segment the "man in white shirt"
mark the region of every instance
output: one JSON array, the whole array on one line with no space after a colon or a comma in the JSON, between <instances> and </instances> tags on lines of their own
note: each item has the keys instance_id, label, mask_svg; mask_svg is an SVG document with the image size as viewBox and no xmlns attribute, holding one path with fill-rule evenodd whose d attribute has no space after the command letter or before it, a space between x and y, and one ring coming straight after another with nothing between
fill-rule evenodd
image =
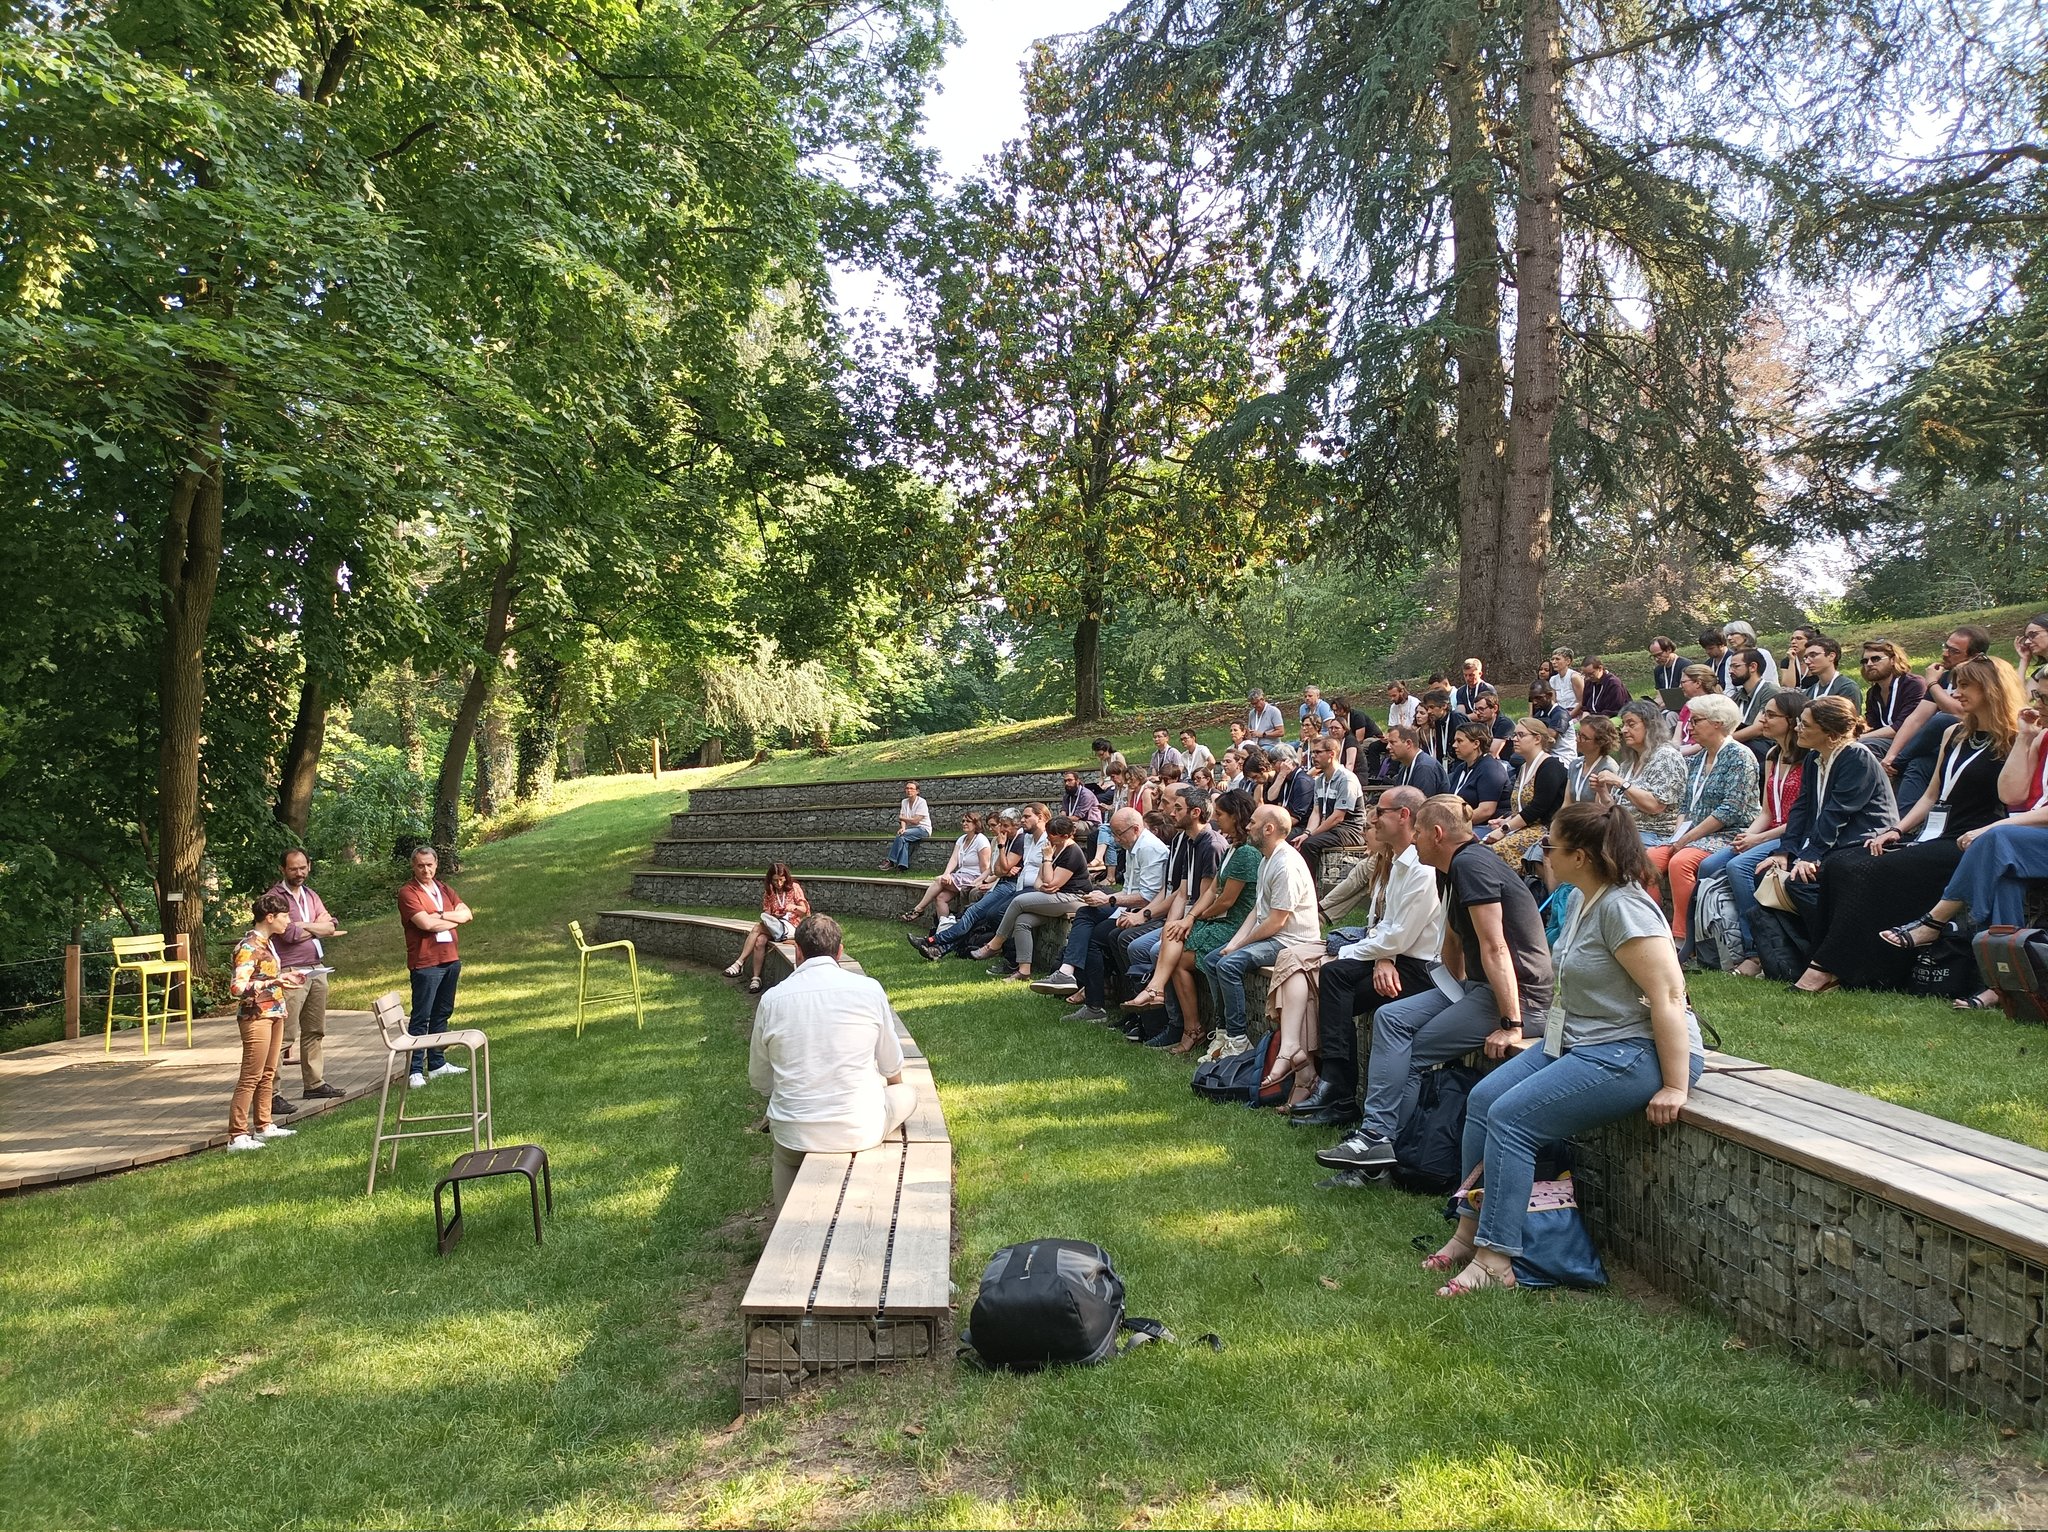
<instances>
[{"instance_id":1,"label":"man in white shirt","mask_svg":"<svg viewBox=\"0 0 2048 1532\"><path fill-rule=\"evenodd\" d=\"M1388 705L1387 728L1404 727L1414 727L1419 711L1419 700L1410 694L1404 681L1395 680L1388 683L1386 693Z\"/></svg>"},{"instance_id":2,"label":"man in white shirt","mask_svg":"<svg viewBox=\"0 0 2048 1532\"><path fill-rule=\"evenodd\" d=\"M1187 774L1191 779L1193 772L1206 766L1214 770L1217 761L1212 751L1200 742L1194 728L1183 728L1180 732L1180 753L1184 761Z\"/></svg>"},{"instance_id":3,"label":"man in white shirt","mask_svg":"<svg viewBox=\"0 0 2048 1532\"><path fill-rule=\"evenodd\" d=\"M1319 1084L1289 1111L1289 1121L1304 1126L1345 1126L1358 1121L1358 1017L1370 1018L1382 1002L1422 993L1433 986L1429 968L1441 955L1445 913L1434 870L1422 864L1415 848L1415 815L1425 796L1411 786L1387 789L1372 812L1369 842L1389 874L1368 892L1366 927L1341 934L1352 936L1319 971Z\"/></svg>"},{"instance_id":4,"label":"man in white shirt","mask_svg":"<svg viewBox=\"0 0 2048 1532\"><path fill-rule=\"evenodd\" d=\"M1284 734L1284 722L1279 709L1268 702L1262 689L1255 688L1249 693L1246 726L1251 742L1260 745L1281 740Z\"/></svg>"},{"instance_id":5,"label":"man in white shirt","mask_svg":"<svg viewBox=\"0 0 2048 1532\"><path fill-rule=\"evenodd\" d=\"M1254 906L1227 944L1199 961L1201 969L1209 975L1223 1021L1206 1057L1227 1057L1248 1048L1245 982L1247 974L1271 965L1283 944L1321 940L1314 878L1298 852L1286 841L1293 822L1285 809L1267 803L1253 813L1248 840L1262 855Z\"/></svg>"},{"instance_id":6,"label":"man in white shirt","mask_svg":"<svg viewBox=\"0 0 2048 1532\"><path fill-rule=\"evenodd\" d=\"M1326 737L1312 746L1314 805L1301 835L1294 843L1308 866L1312 877L1319 876L1322 856L1331 849L1362 847L1366 842L1363 795L1357 776L1338 762L1336 742Z\"/></svg>"},{"instance_id":7,"label":"man in white shirt","mask_svg":"<svg viewBox=\"0 0 2048 1532\"><path fill-rule=\"evenodd\" d=\"M1112 832L1127 861L1124 885L1116 891L1098 890L1086 894L1073 916L1060 965L1030 986L1035 992L1065 996L1084 990L1083 1003L1061 1019L1096 1021L1106 1020L1107 990L1105 976L1114 937L1126 923L1133 930L1153 919L1149 907L1165 894L1170 848L1146 827L1142 816L1133 808L1117 809L1111 820Z\"/></svg>"},{"instance_id":8,"label":"man in white shirt","mask_svg":"<svg viewBox=\"0 0 2048 1532\"><path fill-rule=\"evenodd\" d=\"M779 1213L807 1152L850 1153L877 1147L908 1119L916 1103L913 1088L902 1082L903 1057L890 1001L877 981L841 968L842 932L831 917L812 914L799 923L793 939L803 959L792 976L763 995L754 1016L749 1065L751 1085L769 1097L767 1116L774 1143L774 1208Z\"/></svg>"}]
</instances>

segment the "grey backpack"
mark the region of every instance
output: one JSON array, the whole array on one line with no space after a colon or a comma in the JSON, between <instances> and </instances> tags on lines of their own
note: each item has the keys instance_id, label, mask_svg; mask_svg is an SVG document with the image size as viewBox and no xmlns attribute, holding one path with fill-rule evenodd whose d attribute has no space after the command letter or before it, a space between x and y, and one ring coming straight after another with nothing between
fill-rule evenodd
<instances>
[{"instance_id":1,"label":"grey backpack","mask_svg":"<svg viewBox=\"0 0 2048 1532\"><path fill-rule=\"evenodd\" d=\"M1730 972L1744 959L1743 940L1728 878L1724 874L1700 881L1695 892L1691 928L1694 933L1694 946L1703 959L1713 958L1723 972Z\"/></svg>"}]
</instances>

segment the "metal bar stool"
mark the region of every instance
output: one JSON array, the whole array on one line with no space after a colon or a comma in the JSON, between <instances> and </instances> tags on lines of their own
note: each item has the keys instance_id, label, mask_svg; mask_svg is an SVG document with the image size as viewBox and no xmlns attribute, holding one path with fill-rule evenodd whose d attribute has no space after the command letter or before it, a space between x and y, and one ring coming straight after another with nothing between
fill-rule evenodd
<instances>
[{"instance_id":1,"label":"metal bar stool","mask_svg":"<svg viewBox=\"0 0 2048 1532\"><path fill-rule=\"evenodd\" d=\"M579 951L579 985L576 1032L579 1038L585 1024L586 1005L630 997L633 1003L637 1028L644 1029L644 1014L637 970L637 951L634 943L628 938L594 945L587 943L580 922L571 920L569 929ZM628 963L629 987L588 995L589 962L592 955L622 949Z\"/></svg>"},{"instance_id":2,"label":"metal bar stool","mask_svg":"<svg viewBox=\"0 0 2048 1532\"><path fill-rule=\"evenodd\" d=\"M429 1038L408 1034L404 998L391 991L375 1000L372 1010L388 1054L366 1192L373 1195L380 1157L387 1142L390 1147L390 1169L395 1170L400 1139L467 1134L472 1138L472 1151L494 1147L487 1034L477 1029L452 1030ZM430 1045L438 1048L459 1047L469 1049L471 1060L469 1079L472 1100L469 1111L405 1115L410 1093L410 1054ZM389 1132L384 1128L394 1074L401 1077L399 1106ZM424 1128L415 1124L461 1121L465 1126Z\"/></svg>"},{"instance_id":3,"label":"metal bar stool","mask_svg":"<svg viewBox=\"0 0 2048 1532\"><path fill-rule=\"evenodd\" d=\"M186 959L167 955L167 941L162 934L113 937L111 944L116 961L109 979L104 1050L110 1054L115 1020L139 1019L143 1054L149 1054L150 998L151 979L161 978L164 984L163 1007L157 1018L161 1025L161 1041L167 1046L169 1024L181 1015L185 1024L188 1048L192 1046L193 1034L191 1002L190 963ZM140 987L140 1016L115 1013L115 996L122 973L136 973ZM182 1005L174 1004L174 996L182 995Z\"/></svg>"}]
</instances>

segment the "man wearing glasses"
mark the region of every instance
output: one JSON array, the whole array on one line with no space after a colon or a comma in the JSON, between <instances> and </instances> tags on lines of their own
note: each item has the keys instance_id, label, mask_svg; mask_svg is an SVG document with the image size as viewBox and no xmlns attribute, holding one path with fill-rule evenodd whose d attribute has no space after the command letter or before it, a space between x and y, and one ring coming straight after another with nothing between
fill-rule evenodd
<instances>
[{"instance_id":1,"label":"man wearing glasses","mask_svg":"<svg viewBox=\"0 0 2048 1532\"><path fill-rule=\"evenodd\" d=\"M1943 643L1941 657L1925 671L1926 696L1897 728L1891 746L1881 759L1886 770L1895 780L1895 793L1901 803L1914 803L1923 795L1932 775L1946 718L1961 716L1963 709L1946 684L1948 673L1968 659L1987 653L1990 643L1989 631L1971 624L1952 630Z\"/></svg>"}]
</instances>

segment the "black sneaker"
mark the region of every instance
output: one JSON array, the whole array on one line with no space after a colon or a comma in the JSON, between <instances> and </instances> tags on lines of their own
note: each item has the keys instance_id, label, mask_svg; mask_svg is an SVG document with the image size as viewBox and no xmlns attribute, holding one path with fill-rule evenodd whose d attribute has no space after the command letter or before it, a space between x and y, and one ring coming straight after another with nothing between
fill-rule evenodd
<instances>
[{"instance_id":1,"label":"black sneaker","mask_svg":"<svg viewBox=\"0 0 2048 1532\"><path fill-rule=\"evenodd\" d=\"M297 1109L296 1105L290 1102L280 1095L274 1095L271 1105L271 1115L273 1119L292 1115Z\"/></svg>"},{"instance_id":2,"label":"black sneaker","mask_svg":"<svg viewBox=\"0 0 2048 1532\"><path fill-rule=\"evenodd\" d=\"M943 955L936 943L929 937L915 932L906 934L907 941L918 953L929 961L938 962Z\"/></svg>"},{"instance_id":3,"label":"black sneaker","mask_svg":"<svg viewBox=\"0 0 2048 1532\"><path fill-rule=\"evenodd\" d=\"M1001 979L1010 979L1019 972L1018 966L1009 964L999 960L987 967L985 971L989 976Z\"/></svg>"},{"instance_id":4,"label":"black sneaker","mask_svg":"<svg viewBox=\"0 0 2048 1532\"><path fill-rule=\"evenodd\" d=\"M1370 1171L1390 1171L1397 1160L1391 1141L1376 1136L1361 1128L1353 1132L1335 1146L1315 1152L1317 1162L1334 1169L1356 1169Z\"/></svg>"},{"instance_id":5,"label":"black sneaker","mask_svg":"<svg viewBox=\"0 0 2048 1532\"><path fill-rule=\"evenodd\" d=\"M326 1083L302 1091L302 1099L340 1099L347 1095L345 1091Z\"/></svg>"},{"instance_id":6,"label":"black sneaker","mask_svg":"<svg viewBox=\"0 0 2048 1532\"><path fill-rule=\"evenodd\" d=\"M1090 1006L1084 1004L1062 1015L1061 1021L1076 1021L1099 1022L1106 1020L1106 1012L1101 1008Z\"/></svg>"},{"instance_id":7,"label":"black sneaker","mask_svg":"<svg viewBox=\"0 0 2048 1532\"><path fill-rule=\"evenodd\" d=\"M1317 1189L1326 1190L1383 1188L1392 1186L1391 1173L1386 1171L1370 1172L1358 1168L1339 1171L1315 1183Z\"/></svg>"}]
</instances>

